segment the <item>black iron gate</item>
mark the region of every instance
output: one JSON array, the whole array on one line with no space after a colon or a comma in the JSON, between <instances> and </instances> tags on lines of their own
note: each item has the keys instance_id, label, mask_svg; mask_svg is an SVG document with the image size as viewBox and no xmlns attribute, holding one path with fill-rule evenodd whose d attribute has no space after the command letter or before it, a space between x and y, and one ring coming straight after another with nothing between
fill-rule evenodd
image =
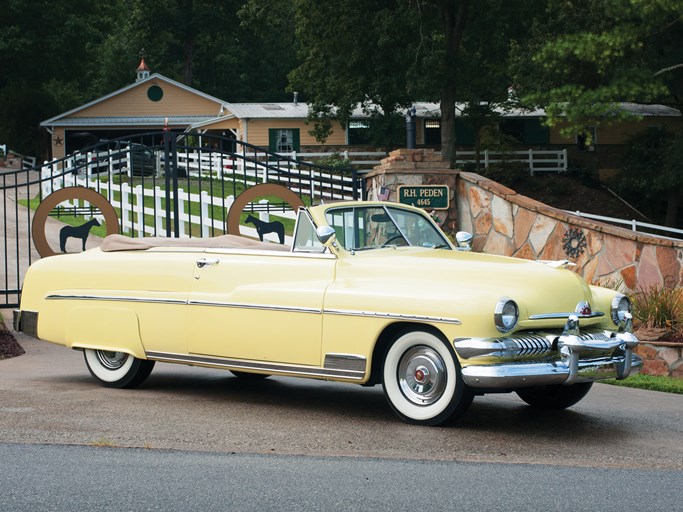
<instances>
[{"instance_id":1,"label":"black iron gate","mask_svg":"<svg viewBox=\"0 0 683 512\"><path fill-rule=\"evenodd\" d=\"M320 165L301 159L295 160L234 139L208 134L180 133L168 131L139 134L132 137L101 141L91 147L33 168L0 172L0 217L2 221L2 280L0 284L0 307L18 307L24 274L31 263L45 254L36 238L46 240L53 236L52 249L54 253L80 251L89 234L104 236L112 231L104 211L109 208L118 218L117 233L132 236L202 237L222 235L228 232L227 215L234 200L248 188L267 183L281 185L294 193L306 205L341 200L360 199L364 196L363 185L355 170L341 159L331 165ZM277 197L266 197L258 202L252 201L244 209L246 213L288 215L293 207ZM106 199L104 207L79 193L85 189L94 190ZM50 207L47 220L36 221L34 212L41 210L41 205ZM56 191L60 191L60 203L53 204Z\"/></svg>"}]
</instances>

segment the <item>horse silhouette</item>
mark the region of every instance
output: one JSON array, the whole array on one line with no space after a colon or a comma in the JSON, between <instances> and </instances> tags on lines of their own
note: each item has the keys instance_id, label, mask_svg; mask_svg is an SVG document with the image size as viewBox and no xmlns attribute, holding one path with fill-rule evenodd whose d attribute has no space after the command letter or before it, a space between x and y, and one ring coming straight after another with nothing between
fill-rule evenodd
<instances>
[{"instance_id":1,"label":"horse silhouette","mask_svg":"<svg viewBox=\"0 0 683 512\"><path fill-rule=\"evenodd\" d=\"M60 249L62 253L66 253L66 242L68 238L80 238L82 241L82 250L85 251L86 245L86 241L89 235L90 230L95 226L100 226L100 222L95 218L93 218L81 226L64 226L60 231Z\"/></svg>"},{"instance_id":2,"label":"horse silhouette","mask_svg":"<svg viewBox=\"0 0 683 512\"><path fill-rule=\"evenodd\" d=\"M285 237L284 232L284 225L280 222L276 221L270 222L265 222L258 219L251 215L249 215L246 220L247 223L252 223L255 227L261 241L265 240L264 239L264 234L271 233L276 233L278 236L280 244L284 244Z\"/></svg>"}]
</instances>

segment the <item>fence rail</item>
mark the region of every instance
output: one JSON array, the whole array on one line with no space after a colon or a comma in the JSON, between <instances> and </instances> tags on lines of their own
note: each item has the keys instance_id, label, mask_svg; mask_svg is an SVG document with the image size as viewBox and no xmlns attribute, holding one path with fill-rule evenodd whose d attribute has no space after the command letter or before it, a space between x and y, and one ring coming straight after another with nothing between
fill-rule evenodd
<instances>
[{"instance_id":1,"label":"fence rail","mask_svg":"<svg viewBox=\"0 0 683 512\"><path fill-rule=\"evenodd\" d=\"M568 168L567 150L539 150L529 149L525 151L498 152L485 150L480 152L480 162L486 170L491 164L504 163L513 163L526 165L530 173L534 174L538 172L549 173L553 172L558 173L566 172ZM476 151L457 151L456 156L457 157L456 164L462 164L472 163L476 161Z\"/></svg>"},{"instance_id":2,"label":"fence rail","mask_svg":"<svg viewBox=\"0 0 683 512\"><path fill-rule=\"evenodd\" d=\"M541 150L529 149L521 151L494 151L484 150L479 152L480 163L487 170L491 164L506 163L513 163L526 165L531 174L540 173L562 173L568 171L568 163L567 150ZM283 156L291 158L315 161L316 159L327 158L336 154L346 159L362 173L371 171L373 165L379 165L381 159L387 156L387 152L358 152L344 151L336 153L332 152L310 153L279 153ZM477 151L456 151L456 163L461 165L475 163L477 156Z\"/></svg>"},{"instance_id":3,"label":"fence rail","mask_svg":"<svg viewBox=\"0 0 683 512\"><path fill-rule=\"evenodd\" d=\"M585 213L586 212L564 210L566 212L581 217L596 220L617 224L629 226L632 231L647 234L653 234L638 229L639 227L657 231L679 235L678 237L667 237L657 234L654 235L661 238L668 238L674 240L678 240L683 239L683 230L655 224L641 222L634 219L628 220Z\"/></svg>"},{"instance_id":4,"label":"fence rail","mask_svg":"<svg viewBox=\"0 0 683 512\"><path fill-rule=\"evenodd\" d=\"M58 179L47 180L52 170L46 166L43 170L42 194L45 196L64 187L79 186L94 189L107 198L113 207L119 210L121 231L139 237L156 235L165 231L165 223L174 221L173 214L167 219L164 205L165 197L165 190L158 186L147 188L140 184L133 186L126 182L118 184L111 181L100 181L91 177L67 174ZM179 238L189 237L193 226L198 226L202 238L227 233L227 215L235 199L234 194L223 197L210 196L208 192L193 193L178 188L179 212ZM296 213L263 200L254 204L248 204L244 209L258 214L259 220L266 222L272 221L271 216L292 220L296 218ZM92 209L86 201L70 200L61 203L57 206L59 213L77 213L85 217L93 217L103 220L102 215L92 215ZM241 225L241 230L245 235L256 238L258 234L255 228ZM265 235L264 240L278 242L276 235ZM198 205L199 213L192 213L190 205ZM285 236L285 243L291 243L291 236ZM221 215L213 214L214 206Z\"/></svg>"}]
</instances>

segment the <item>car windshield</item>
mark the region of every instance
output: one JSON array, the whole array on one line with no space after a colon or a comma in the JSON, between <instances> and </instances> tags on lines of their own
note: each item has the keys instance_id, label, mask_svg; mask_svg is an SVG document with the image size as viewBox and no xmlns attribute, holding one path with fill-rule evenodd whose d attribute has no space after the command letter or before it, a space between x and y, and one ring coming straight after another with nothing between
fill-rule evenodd
<instances>
[{"instance_id":1,"label":"car windshield","mask_svg":"<svg viewBox=\"0 0 683 512\"><path fill-rule=\"evenodd\" d=\"M326 212L326 219L329 225L335 229L338 243L348 250L365 250L396 246L414 246L434 248L452 249L441 231L423 214L410 210L395 207L379 206L364 206L362 207L344 207L332 209Z\"/></svg>"}]
</instances>

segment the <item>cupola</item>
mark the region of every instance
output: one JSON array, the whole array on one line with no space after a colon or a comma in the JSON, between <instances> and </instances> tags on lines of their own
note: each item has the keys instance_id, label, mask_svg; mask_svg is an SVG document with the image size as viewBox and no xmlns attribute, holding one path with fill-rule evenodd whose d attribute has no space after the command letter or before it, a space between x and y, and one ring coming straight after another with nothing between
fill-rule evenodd
<instances>
[{"instance_id":1,"label":"cupola","mask_svg":"<svg viewBox=\"0 0 683 512\"><path fill-rule=\"evenodd\" d=\"M145 62L144 57L142 57L139 65L136 71L137 75L136 81L144 80L150 76L150 70L148 66L147 66Z\"/></svg>"}]
</instances>

